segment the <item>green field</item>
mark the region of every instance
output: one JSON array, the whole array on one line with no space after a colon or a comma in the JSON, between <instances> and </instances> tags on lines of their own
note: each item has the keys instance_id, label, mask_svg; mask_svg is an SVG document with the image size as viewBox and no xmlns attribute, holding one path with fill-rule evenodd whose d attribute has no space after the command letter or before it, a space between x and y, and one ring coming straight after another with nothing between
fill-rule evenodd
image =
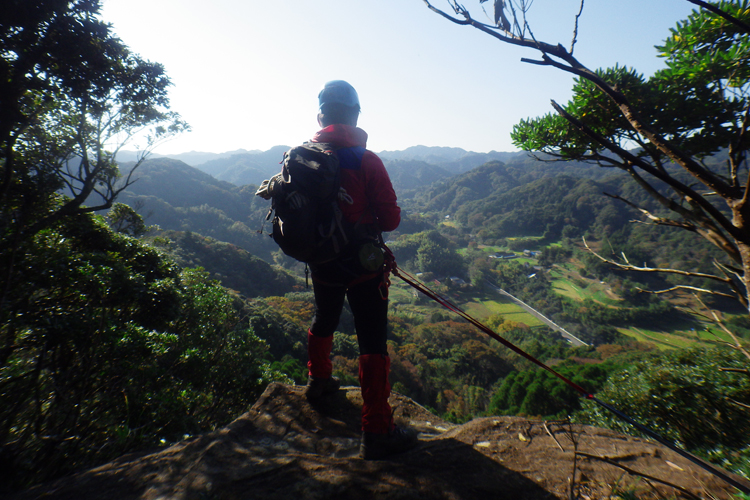
<instances>
[{"instance_id":1,"label":"green field","mask_svg":"<svg viewBox=\"0 0 750 500\"><path fill-rule=\"evenodd\" d=\"M616 306L619 302L611 292L607 293L610 289L609 285L595 280L581 278L576 276L574 272L556 266L549 274L554 291L560 295L564 296L573 300L581 301L590 299L604 305Z\"/></svg>"},{"instance_id":2,"label":"green field","mask_svg":"<svg viewBox=\"0 0 750 500\"><path fill-rule=\"evenodd\" d=\"M731 337L716 326L706 323L704 318L696 316L693 321L682 321L674 324L660 325L661 329L650 329L630 327L616 328L619 332L640 342L650 344L662 350L688 347L697 343L704 345L713 345L719 342L732 342ZM610 307L620 307L622 302L607 283L583 277L578 273L579 268L574 261L560 265L556 265L550 270L548 275L554 291L560 295L576 301L593 300L600 304ZM509 299L494 293L472 295L471 289L463 288L460 299L455 294L451 298L470 315L481 321L494 314L501 314L504 319L534 327L544 326L543 322ZM398 305L399 313L418 316L428 319L431 314L438 311L454 319L458 317L424 296L416 297L413 289L397 278L391 288L391 300ZM487 253L493 253L509 249L497 246L483 246L477 249ZM512 262L538 264L535 258L519 257ZM468 249L461 249L464 254Z\"/></svg>"},{"instance_id":3,"label":"green field","mask_svg":"<svg viewBox=\"0 0 750 500\"><path fill-rule=\"evenodd\" d=\"M525 324L530 327L544 326L543 322L525 311L522 307L501 296L494 297L494 291L488 295L476 296L462 300L451 297L456 303L460 307L470 315L481 321L494 314L501 314L506 319L511 321ZM446 309L436 302L429 299L398 278L394 278L390 288L389 297L394 309L403 314L422 317L426 319L434 312L440 312L448 315L453 319L460 317Z\"/></svg>"},{"instance_id":4,"label":"green field","mask_svg":"<svg viewBox=\"0 0 750 500\"><path fill-rule=\"evenodd\" d=\"M641 328L618 328L618 331L638 341L651 344L663 350L677 348L682 348L689 347L696 344L711 345L721 342L727 342L732 340L727 334L712 327L711 329L712 333L696 329L695 331L687 330L663 331L643 329Z\"/></svg>"},{"instance_id":5,"label":"green field","mask_svg":"<svg viewBox=\"0 0 750 500\"><path fill-rule=\"evenodd\" d=\"M545 324L534 316L530 314L520 306L504 298L500 298L497 300L478 300L460 305L466 312L480 321L494 314L501 314L507 320L525 324L530 327L542 326Z\"/></svg>"},{"instance_id":6,"label":"green field","mask_svg":"<svg viewBox=\"0 0 750 500\"><path fill-rule=\"evenodd\" d=\"M568 280L564 279L555 279L551 281L553 289L558 294L574 300L581 301L586 298L585 291L578 287Z\"/></svg>"}]
</instances>

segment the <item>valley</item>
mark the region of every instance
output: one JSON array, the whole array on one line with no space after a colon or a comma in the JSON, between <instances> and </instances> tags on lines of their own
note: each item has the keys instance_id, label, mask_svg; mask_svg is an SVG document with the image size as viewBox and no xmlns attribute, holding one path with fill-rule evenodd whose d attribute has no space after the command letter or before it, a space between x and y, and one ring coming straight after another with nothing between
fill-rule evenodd
<instances>
[{"instance_id":1,"label":"valley","mask_svg":"<svg viewBox=\"0 0 750 500\"><path fill-rule=\"evenodd\" d=\"M597 252L624 253L633 260L679 268L687 257L704 271L721 253L685 234L660 232L631 222L635 214L602 191L638 195L629 179L585 165L573 163L543 164L522 154L474 155L440 157L441 149L422 148L415 157L397 155L385 161L402 207L402 223L385 237L399 265L516 346L593 391L605 395L618 390L609 378L639 365L656 366L663 357L675 356L709 361L715 353L732 353L727 366L742 366L741 356L725 346L735 340L699 312L700 303L689 294L655 295L639 291L664 289L686 281L680 277L624 272L593 257L582 245L582 236ZM283 380L300 384L306 380L304 336L313 315L311 289L306 285L305 266L282 254L268 234L268 203L253 195L257 185L223 181L173 158L156 158L138 167L139 180L122 193L121 198L159 228L143 240L182 266L198 268L232 295L242 325L266 347L265 362ZM389 343L392 388L446 420L458 424L483 415L517 415L558 419L569 418L596 425L615 425L587 411L576 392L540 372L530 361L502 346L394 276L390 286ZM347 385L357 385L357 342L351 313L345 308L333 344L334 373ZM750 325L733 301L704 295L701 299L725 321L739 339L750 339ZM625 402L652 388L645 385L616 397ZM233 181L244 178L242 156L234 159ZM263 175L278 170L278 164L269 162ZM711 370L703 364L692 369ZM650 206L644 197L637 202Z\"/></svg>"}]
</instances>

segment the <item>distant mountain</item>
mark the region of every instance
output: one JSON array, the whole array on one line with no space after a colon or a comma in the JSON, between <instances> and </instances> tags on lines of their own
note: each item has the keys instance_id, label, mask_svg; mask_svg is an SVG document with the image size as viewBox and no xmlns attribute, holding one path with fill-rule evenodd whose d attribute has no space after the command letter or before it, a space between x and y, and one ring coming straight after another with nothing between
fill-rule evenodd
<instances>
[{"instance_id":1,"label":"distant mountain","mask_svg":"<svg viewBox=\"0 0 750 500\"><path fill-rule=\"evenodd\" d=\"M452 147L432 147L419 145L413 146L401 151L382 151L377 154L384 160L418 160L425 161L432 160L433 164L436 160L439 162L448 162L457 160L469 153L462 148Z\"/></svg>"},{"instance_id":2,"label":"distant mountain","mask_svg":"<svg viewBox=\"0 0 750 500\"><path fill-rule=\"evenodd\" d=\"M245 152L216 159L197 165L196 168L211 175L217 179L226 181L239 186L249 184L258 185L264 180L274 175L280 171L283 155L290 148L287 146L276 146L264 152Z\"/></svg>"},{"instance_id":3,"label":"distant mountain","mask_svg":"<svg viewBox=\"0 0 750 500\"><path fill-rule=\"evenodd\" d=\"M139 213L145 217L148 224L156 224L166 230L191 231L222 241L234 244L269 262L273 262L271 253L278 248L270 237L259 233L271 203L254 196L256 186L238 186L215 178L178 160L166 158L157 158L145 161L134 174L135 182L119 195L118 201L138 208ZM121 166L124 170L132 167L132 163ZM269 231L270 227L266 222L265 228Z\"/></svg>"},{"instance_id":4,"label":"distant mountain","mask_svg":"<svg viewBox=\"0 0 750 500\"><path fill-rule=\"evenodd\" d=\"M156 196L162 199L174 207L181 207L198 206L206 204L223 211L236 217L241 216L244 212L241 207L241 201L237 192L237 187L227 182L219 180L208 174L188 165L181 161L168 158L156 158L145 161L138 169L134 175L136 181L124 192L144 196Z\"/></svg>"},{"instance_id":5,"label":"distant mountain","mask_svg":"<svg viewBox=\"0 0 750 500\"><path fill-rule=\"evenodd\" d=\"M149 159L166 158L174 159L182 161L190 166L194 166L214 160L240 154L244 154L263 153L259 150L248 151L240 148L239 150L222 153L199 152L193 151L184 153L165 155L154 153L149 154ZM117 158L118 162L125 163L137 161L142 153L138 151L124 150L118 153Z\"/></svg>"},{"instance_id":6,"label":"distant mountain","mask_svg":"<svg viewBox=\"0 0 750 500\"><path fill-rule=\"evenodd\" d=\"M262 153L258 150L248 151L243 149L239 149L234 151L230 151L218 154L214 153L199 152L193 151L184 153L169 155L163 155L166 157L179 160L191 166L196 166L201 165L207 162L242 154Z\"/></svg>"},{"instance_id":7,"label":"distant mountain","mask_svg":"<svg viewBox=\"0 0 750 500\"><path fill-rule=\"evenodd\" d=\"M402 151L384 151L377 153L383 161L393 180L397 190L409 190L422 188L440 179L465 172L491 161L508 161L524 157L527 153L519 152L504 153L492 151L488 153L479 153L467 151L462 148L414 146ZM288 150L289 146L279 145L265 151L256 150L250 151L240 150L218 154L214 153L191 152L172 155L152 155L150 159L167 158L179 160L204 172L219 180L226 181L238 186L251 184L257 185L279 171L284 152ZM123 150L118 156L118 160L123 163L136 160L137 152Z\"/></svg>"},{"instance_id":8,"label":"distant mountain","mask_svg":"<svg viewBox=\"0 0 750 500\"><path fill-rule=\"evenodd\" d=\"M514 176L502 162L494 161L477 167L467 172L443 182L437 183L430 186L417 195L416 200L423 210L445 213L453 213L464 204L468 202L483 199L496 192L506 192L522 183Z\"/></svg>"},{"instance_id":9,"label":"distant mountain","mask_svg":"<svg viewBox=\"0 0 750 500\"><path fill-rule=\"evenodd\" d=\"M599 167L579 162L551 161L552 157L542 154L537 154L533 156L526 152L512 153L493 153L487 154L506 158L506 160L493 160L470 167L474 163L483 159L484 155L469 153L451 164L444 164L443 170L451 172L451 176L423 186L414 196L414 204L422 211L437 211L445 214L452 213L467 202L484 198L495 192L503 192L543 178L552 178L563 175L584 179L601 180L613 173L613 169ZM456 172L464 168L469 168L461 172Z\"/></svg>"},{"instance_id":10,"label":"distant mountain","mask_svg":"<svg viewBox=\"0 0 750 500\"><path fill-rule=\"evenodd\" d=\"M488 153L478 153L468 152L463 156L453 161L442 163L438 163L435 157L436 164L455 174L459 174L470 171L480 165L494 161L509 162L527 157L527 153L523 152L509 153L492 151Z\"/></svg>"},{"instance_id":11,"label":"distant mountain","mask_svg":"<svg viewBox=\"0 0 750 500\"><path fill-rule=\"evenodd\" d=\"M407 160L420 161L439 166L455 174L465 172L485 163L495 160L506 161L527 154L523 152L500 152L492 151L488 153L478 153L465 150L461 148L442 147L414 146L401 151L383 151L377 154L386 162L398 160L403 161Z\"/></svg>"},{"instance_id":12,"label":"distant mountain","mask_svg":"<svg viewBox=\"0 0 750 500\"><path fill-rule=\"evenodd\" d=\"M423 161L415 160L391 160L384 163L396 191L402 193L405 191L418 189L429 185L437 181L448 178L454 175L446 169Z\"/></svg>"}]
</instances>

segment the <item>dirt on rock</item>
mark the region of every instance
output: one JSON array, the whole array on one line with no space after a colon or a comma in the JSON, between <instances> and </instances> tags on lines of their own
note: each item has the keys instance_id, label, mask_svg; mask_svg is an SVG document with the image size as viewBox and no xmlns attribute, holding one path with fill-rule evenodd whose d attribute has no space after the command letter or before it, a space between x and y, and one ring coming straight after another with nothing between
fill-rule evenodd
<instances>
[{"instance_id":1,"label":"dirt on rock","mask_svg":"<svg viewBox=\"0 0 750 500\"><path fill-rule=\"evenodd\" d=\"M303 396L303 387L273 383L248 412L220 430L182 442L152 454L123 457L105 465L33 488L14 496L13 500L47 499L54 500L132 500L183 499L188 500L307 499L511 499L516 500L621 498L618 493L641 499L730 499L735 489L662 445L603 429L560 422L546 422L516 417L492 417L476 419L462 425L454 425L441 420L408 398L394 393L391 400L396 420L420 431L420 447L384 461L365 461L359 458L361 394L357 387L347 387L316 409ZM749 486L750 482L731 476Z\"/></svg>"}]
</instances>

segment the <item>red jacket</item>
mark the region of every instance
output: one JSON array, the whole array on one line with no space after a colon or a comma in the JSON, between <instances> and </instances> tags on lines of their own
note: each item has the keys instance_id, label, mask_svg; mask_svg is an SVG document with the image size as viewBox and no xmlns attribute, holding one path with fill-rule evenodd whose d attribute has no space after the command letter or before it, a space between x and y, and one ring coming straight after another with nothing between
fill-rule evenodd
<instances>
[{"instance_id":1,"label":"red jacket","mask_svg":"<svg viewBox=\"0 0 750 500\"><path fill-rule=\"evenodd\" d=\"M338 201L343 213L347 220L354 223L376 223L381 231L391 231L397 228L400 222L400 209L397 203L397 198L386 170L380 158L373 152L366 150L362 158L360 170L346 169L341 169L341 185L352 199L352 204ZM359 128L347 125L333 124L317 132L311 142L324 142L333 144L339 147L366 147L367 135L365 131Z\"/></svg>"}]
</instances>

